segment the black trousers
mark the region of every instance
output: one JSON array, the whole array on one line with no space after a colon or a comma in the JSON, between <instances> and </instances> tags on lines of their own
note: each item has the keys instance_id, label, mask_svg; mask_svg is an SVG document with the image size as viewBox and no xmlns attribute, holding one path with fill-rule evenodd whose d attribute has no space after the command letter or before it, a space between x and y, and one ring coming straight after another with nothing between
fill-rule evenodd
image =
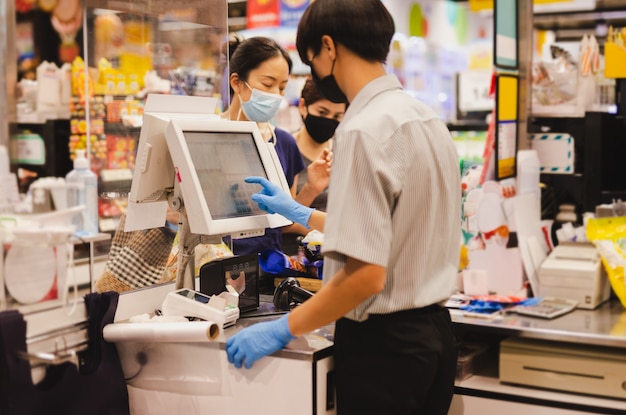
<instances>
[{"instance_id":1,"label":"black trousers","mask_svg":"<svg viewBox=\"0 0 626 415\"><path fill-rule=\"evenodd\" d=\"M363 323L343 318L336 322L334 345L334 357L338 415L447 415L453 393L458 349L448 310L438 305L432 305L428 307L381 315L372 315Z\"/></svg>"}]
</instances>

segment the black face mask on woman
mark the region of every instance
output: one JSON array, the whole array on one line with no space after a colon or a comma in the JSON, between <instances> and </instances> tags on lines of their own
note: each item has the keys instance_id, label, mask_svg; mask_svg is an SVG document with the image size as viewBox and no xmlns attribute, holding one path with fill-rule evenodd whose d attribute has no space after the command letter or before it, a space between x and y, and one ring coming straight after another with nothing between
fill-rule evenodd
<instances>
[{"instance_id":1,"label":"black face mask on woman","mask_svg":"<svg viewBox=\"0 0 626 415\"><path fill-rule=\"evenodd\" d=\"M324 143L332 137L339 123L337 120L313 115L309 113L303 120L305 126L309 134L314 141L320 144Z\"/></svg>"}]
</instances>

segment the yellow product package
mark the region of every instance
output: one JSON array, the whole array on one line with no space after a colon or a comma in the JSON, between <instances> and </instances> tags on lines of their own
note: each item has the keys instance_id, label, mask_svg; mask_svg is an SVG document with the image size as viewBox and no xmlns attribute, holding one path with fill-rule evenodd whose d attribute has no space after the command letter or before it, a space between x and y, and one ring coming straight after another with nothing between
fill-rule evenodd
<instances>
[{"instance_id":1,"label":"yellow product package","mask_svg":"<svg viewBox=\"0 0 626 415\"><path fill-rule=\"evenodd\" d=\"M626 307L626 282L625 278L626 262L626 216L589 219L586 226L586 233L588 240L594 243L601 257L612 288L623 306Z\"/></svg>"}]
</instances>

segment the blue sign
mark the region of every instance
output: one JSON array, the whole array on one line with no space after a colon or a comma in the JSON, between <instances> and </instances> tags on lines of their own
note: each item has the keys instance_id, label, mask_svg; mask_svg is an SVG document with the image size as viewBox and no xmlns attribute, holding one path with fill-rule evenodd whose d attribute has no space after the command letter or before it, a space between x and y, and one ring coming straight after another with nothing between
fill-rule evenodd
<instances>
[{"instance_id":1,"label":"blue sign","mask_svg":"<svg viewBox=\"0 0 626 415\"><path fill-rule=\"evenodd\" d=\"M308 6L311 0L281 0L280 9L280 25L284 27L297 27L298 24L305 10Z\"/></svg>"}]
</instances>

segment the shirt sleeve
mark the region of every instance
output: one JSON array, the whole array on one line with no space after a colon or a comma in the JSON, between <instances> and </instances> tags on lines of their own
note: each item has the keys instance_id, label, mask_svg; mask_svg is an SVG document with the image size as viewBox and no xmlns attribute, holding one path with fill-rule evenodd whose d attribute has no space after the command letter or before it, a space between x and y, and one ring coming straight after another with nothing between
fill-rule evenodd
<instances>
[{"instance_id":1,"label":"shirt sleeve","mask_svg":"<svg viewBox=\"0 0 626 415\"><path fill-rule=\"evenodd\" d=\"M364 136L364 132L352 131L343 133L342 137L337 137L335 154L329 189L326 220L324 230L324 254L332 257L337 260L343 260L345 256L354 258L368 263L384 266L388 265L393 233L392 224L392 214L396 198L391 169L385 163L384 148L371 137Z\"/></svg>"}]
</instances>

